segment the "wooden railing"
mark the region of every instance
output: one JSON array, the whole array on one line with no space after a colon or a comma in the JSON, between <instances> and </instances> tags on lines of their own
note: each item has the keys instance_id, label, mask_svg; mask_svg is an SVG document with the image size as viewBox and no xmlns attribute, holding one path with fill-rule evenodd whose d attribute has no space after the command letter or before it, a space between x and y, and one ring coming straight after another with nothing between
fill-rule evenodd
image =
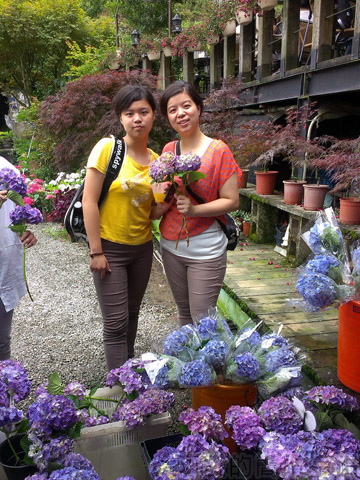
<instances>
[{"instance_id":1,"label":"wooden railing","mask_svg":"<svg viewBox=\"0 0 360 480\"><path fill-rule=\"evenodd\" d=\"M273 83L273 94L268 98L276 100L276 87L279 91L277 96L297 96L309 93L306 89L307 79L299 78L319 70L347 65L353 65L342 75L345 89L360 89L360 0L353 5L354 25L343 33L336 27L336 0L316 0L312 1L313 9L312 21L308 29L306 22L300 21L300 0L283 0L282 25L281 35L275 36L273 32L274 20L274 10L266 11L249 25L240 26L240 35L225 36L222 42L210 47L210 89L220 87L221 79L237 75L245 89ZM165 88L171 81L171 59L161 55L159 77L160 81L159 88ZM185 81L194 82L194 54L188 51L183 57L183 76ZM345 55L339 49L336 41L338 34L352 37L351 53ZM274 72L273 52L278 50L280 58L279 68ZM262 89L253 92L253 102L262 95L261 101L268 101ZM281 82L277 88L273 81L292 79L287 82ZM143 68L150 68L150 63L144 59ZM336 74L340 78L341 74L337 67ZM351 86L346 85L347 80L352 82ZM318 87L315 82L316 92Z\"/></svg>"}]
</instances>

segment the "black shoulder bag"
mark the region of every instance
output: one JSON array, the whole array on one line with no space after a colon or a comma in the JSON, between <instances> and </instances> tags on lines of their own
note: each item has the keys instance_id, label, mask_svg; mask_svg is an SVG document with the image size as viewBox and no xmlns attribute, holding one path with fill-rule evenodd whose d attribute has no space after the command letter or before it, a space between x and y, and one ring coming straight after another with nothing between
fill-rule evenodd
<instances>
[{"instance_id":1,"label":"black shoulder bag","mask_svg":"<svg viewBox=\"0 0 360 480\"><path fill-rule=\"evenodd\" d=\"M76 193L64 217L64 225L69 235L72 242L78 242L82 240L88 242L84 221L83 209L82 205L85 179L84 179ZM126 146L125 141L114 137L114 141L107 168L102 189L98 203L99 207L100 207L106 196L112 183L117 177L120 171L124 159L126 155Z\"/></svg>"},{"instance_id":2,"label":"black shoulder bag","mask_svg":"<svg viewBox=\"0 0 360 480\"><path fill-rule=\"evenodd\" d=\"M233 217L229 214L225 214L224 216L226 220L226 224L222 222L219 218L215 217L222 229L228 240L227 246L227 250L234 250L238 244L239 241L240 231ZM205 201L191 189L188 184L186 187L187 192L200 204L206 203ZM176 155L181 155L180 148L180 143L179 140L176 144Z\"/></svg>"}]
</instances>

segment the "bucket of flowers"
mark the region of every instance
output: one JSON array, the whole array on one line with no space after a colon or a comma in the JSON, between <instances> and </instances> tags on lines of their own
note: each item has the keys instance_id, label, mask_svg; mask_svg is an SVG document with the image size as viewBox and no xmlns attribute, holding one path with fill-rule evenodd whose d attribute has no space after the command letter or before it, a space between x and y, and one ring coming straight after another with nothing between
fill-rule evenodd
<instances>
[{"instance_id":1,"label":"bucket of flowers","mask_svg":"<svg viewBox=\"0 0 360 480\"><path fill-rule=\"evenodd\" d=\"M164 341L163 354L155 355L156 359L145 366L151 382L159 388L192 388L192 407L197 408L203 405L212 406L217 413L225 417L225 412L229 406L235 403L252 406L255 404L258 392L263 399L282 389L301 384L301 362L297 351L293 351L292 346L279 333L268 333L261 335L257 332L259 324L251 328L247 324L234 335L231 331L225 319L214 309L210 309L205 315L200 315L194 324L185 325L169 334ZM233 449L233 442L225 440L224 443Z\"/></svg>"}]
</instances>

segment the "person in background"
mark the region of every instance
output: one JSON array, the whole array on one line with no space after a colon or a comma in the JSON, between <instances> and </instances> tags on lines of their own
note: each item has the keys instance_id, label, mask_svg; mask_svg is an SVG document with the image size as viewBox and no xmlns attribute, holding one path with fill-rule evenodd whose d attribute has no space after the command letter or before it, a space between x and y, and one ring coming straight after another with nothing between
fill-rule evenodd
<instances>
[{"instance_id":1,"label":"person in background","mask_svg":"<svg viewBox=\"0 0 360 480\"><path fill-rule=\"evenodd\" d=\"M203 108L203 101L192 85L178 80L167 87L160 98L160 109L163 116L167 117L173 129L177 132L181 139L179 144L181 153L187 154L191 152L201 157L201 171L207 176L191 184L191 189L204 200L203 204L198 203L188 192L176 196L176 200L164 214L160 224L162 257L166 274L177 306L179 323L183 325L191 322L194 317L207 311L211 307L215 306L224 278L227 261L227 239L216 219L218 216L226 224L223 214L236 210L239 204L239 183L241 176L241 171L234 158L230 149L224 142L206 136L200 129L200 119ZM186 230L182 228L178 245L176 246L183 219L186 214L190 240L187 247ZM176 152L176 140L165 145L163 152ZM180 191L184 191L182 181L177 177Z\"/></svg>"},{"instance_id":2,"label":"person in background","mask_svg":"<svg viewBox=\"0 0 360 480\"><path fill-rule=\"evenodd\" d=\"M154 122L156 106L154 98L149 89L143 86L128 85L119 90L113 99L112 108L124 128L127 153L118 177L114 180L99 210L98 204L113 143L112 138L103 138L94 147L88 159L83 199L84 220L90 247L90 265L103 318L103 337L106 362L109 370L119 367L133 356L138 323L139 309L150 277L153 251L151 217L159 207L155 204L148 172L150 161L159 156L147 147L149 135ZM161 212L169 206L165 204Z\"/></svg>"},{"instance_id":3,"label":"person in background","mask_svg":"<svg viewBox=\"0 0 360 480\"><path fill-rule=\"evenodd\" d=\"M10 213L15 207L15 203L5 197L7 193L0 184L0 201L4 201L0 209L0 236L1 240L0 245L0 361L5 360L11 357L11 328L14 309L18 304L20 300L27 292L23 268L23 249L33 247L37 242L37 238L32 232L28 230L20 237L8 227L10 223ZM0 156L0 171L4 168L10 168L19 174L19 171L9 162L4 158Z\"/></svg>"}]
</instances>

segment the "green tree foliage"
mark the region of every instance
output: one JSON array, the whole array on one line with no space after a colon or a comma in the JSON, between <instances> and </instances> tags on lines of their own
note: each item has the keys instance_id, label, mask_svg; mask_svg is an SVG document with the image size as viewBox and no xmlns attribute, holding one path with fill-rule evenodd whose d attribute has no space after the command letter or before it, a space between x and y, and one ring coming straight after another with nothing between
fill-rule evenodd
<instances>
[{"instance_id":1,"label":"green tree foliage","mask_svg":"<svg viewBox=\"0 0 360 480\"><path fill-rule=\"evenodd\" d=\"M52 156L55 166L55 170L73 171L84 165L92 148L99 139L105 136L123 134L121 125L118 119L111 110L111 101L117 91L123 86L129 84L144 84L150 87L157 97L158 93L155 90L157 77L138 71L124 72L113 71L103 74L87 75L68 84L60 91L56 95L47 97L40 105L38 125L38 134L36 138L36 144L46 157ZM159 151L169 138L170 134L164 121L158 115L150 137L150 145L155 151Z\"/></svg>"},{"instance_id":2,"label":"green tree foliage","mask_svg":"<svg viewBox=\"0 0 360 480\"><path fill-rule=\"evenodd\" d=\"M89 17L95 18L105 11L107 0L82 0L81 3L82 7L86 12Z\"/></svg>"},{"instance_id":3,"label":"green tree foliage","mask_svg":"<svg viewBox=\"0 0 360 480\"><path fill-rule=\"evenodd\" d=\"M2 90L16 96L16 92L21 91L29 104L33 96L43 97L48 93L56 91L61 84L61 76L66 65L65 60L68 50L67 41L70 39L82 46L89 41L90 36L88 20L81 6L81 0L31 0L0 0L0 49L1 53L0 72L0 86Z\"/></svg>"}]
</instances>

